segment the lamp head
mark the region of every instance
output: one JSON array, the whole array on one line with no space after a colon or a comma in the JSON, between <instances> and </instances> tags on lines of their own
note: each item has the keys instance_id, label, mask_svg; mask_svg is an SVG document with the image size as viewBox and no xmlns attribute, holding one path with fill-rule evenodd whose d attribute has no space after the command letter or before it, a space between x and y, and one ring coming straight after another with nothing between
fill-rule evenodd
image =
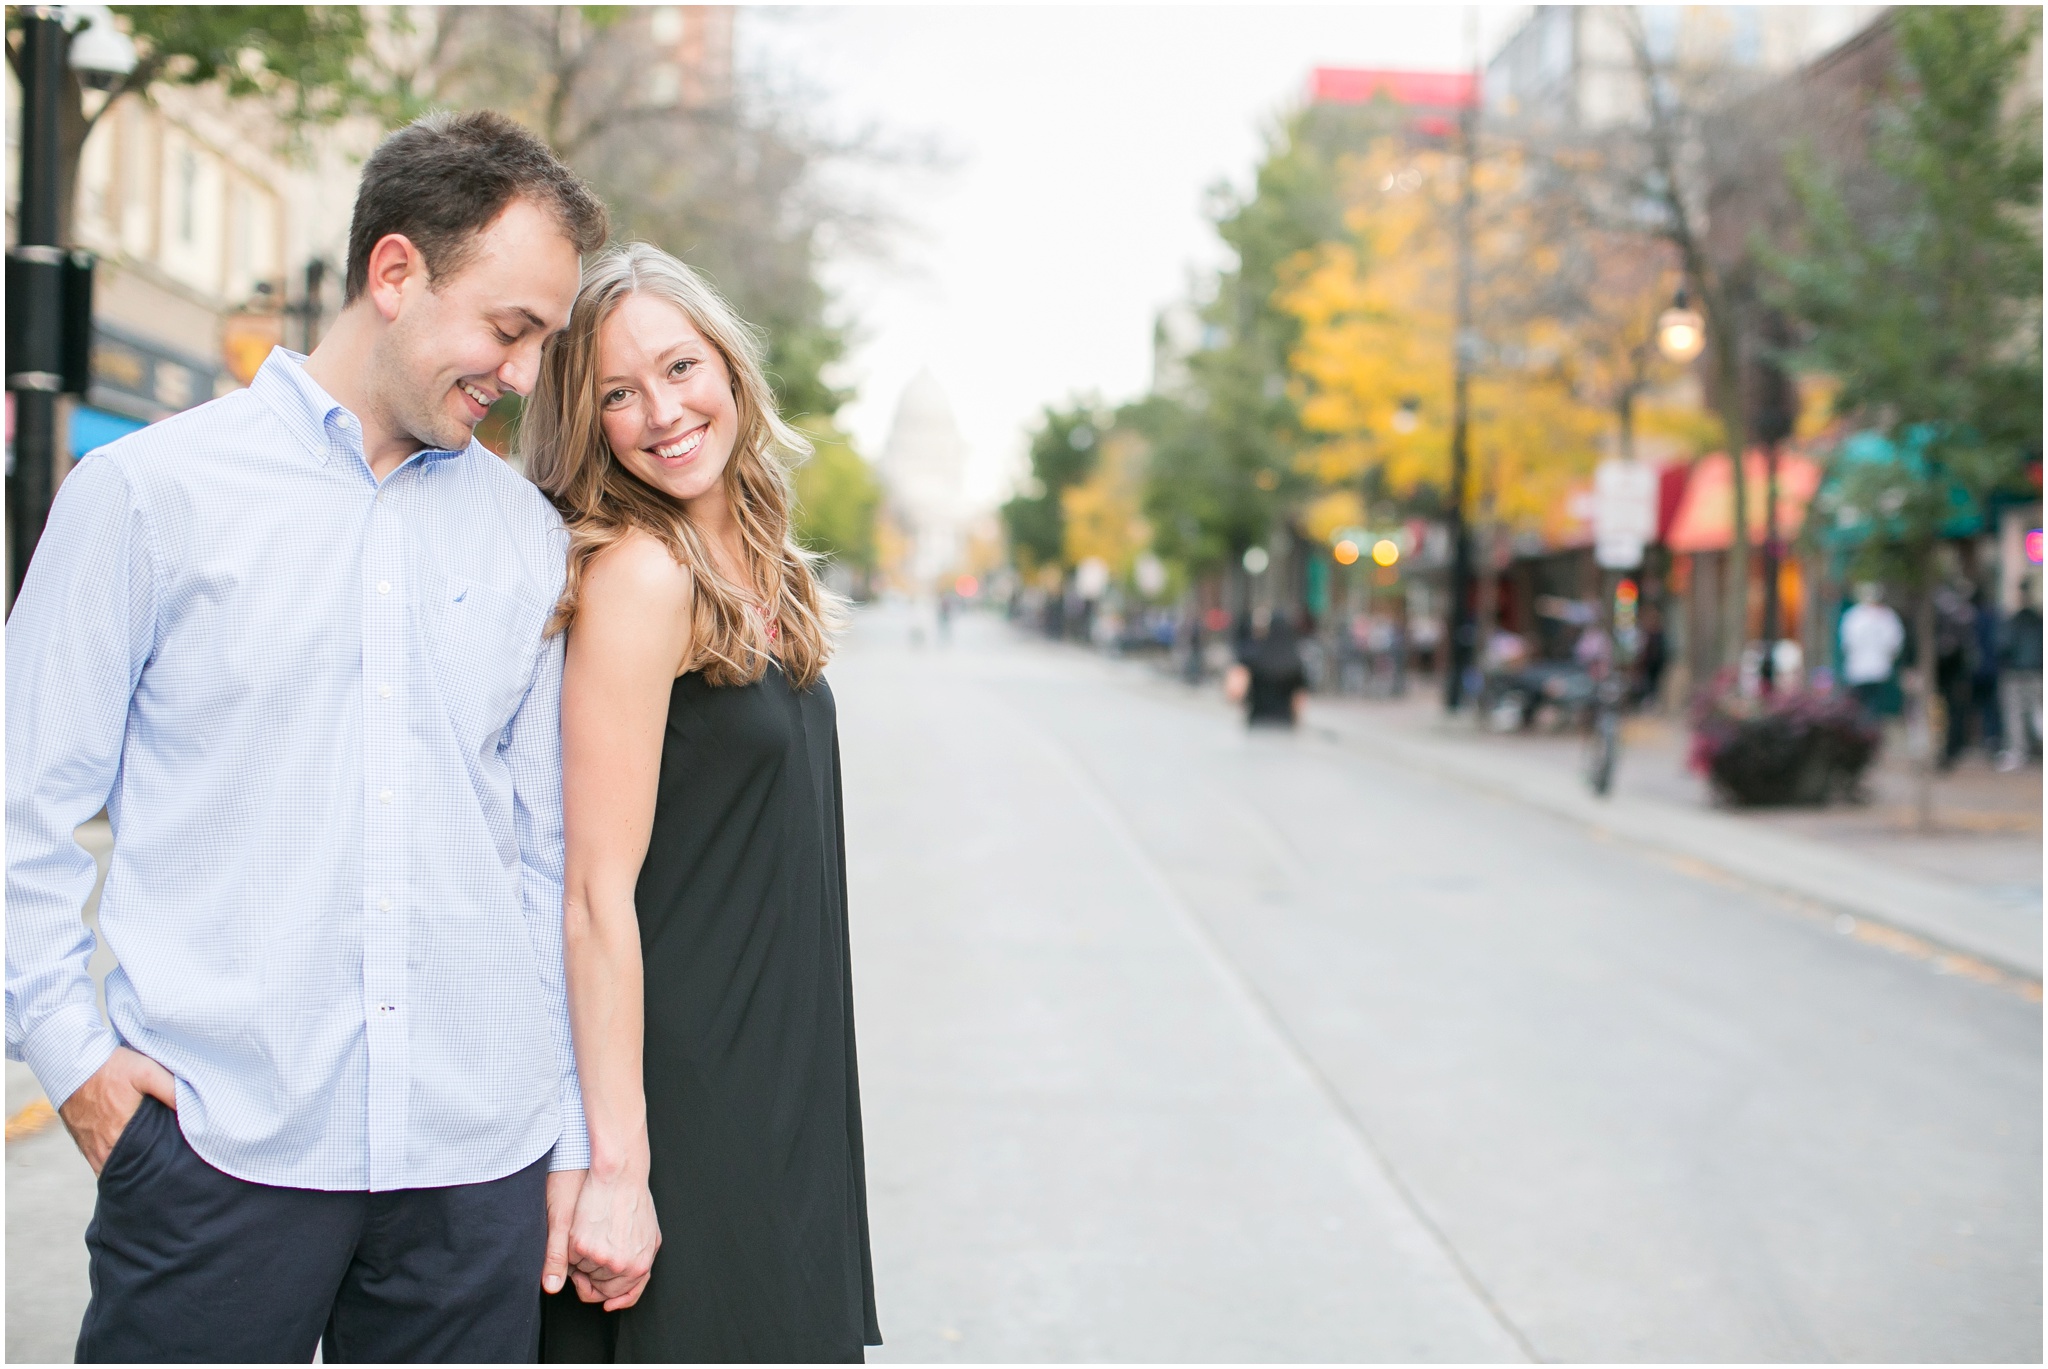
<instances>
[{"instance_id":1,"label":"lamp head","mask_svg":"<svg viewBox=\"0 0 2048 1369\"><path fill-rule=\"evenodd\" d=\"M1662 355L1673 362L1688 363L1696 359L1704 349L1705 341L1704 319L1698 312L1687 307L1681 302L1666 310L1659 318L1656 330L1657 344Z\"/></svg>"},{"instance_id":2,"label":"lamp head","mask_svg":"<svg viewBox=\"0 0 2048 1369\"><path fill-rule=\"evenodd\" d=\"M63 21L72 34L68 49L68 62L83 84L93 89L107 90L133 71L137 63L137 52L132 39L116 27L111 11L104 5L65 6Z\"/></svg>"}]
</instances>

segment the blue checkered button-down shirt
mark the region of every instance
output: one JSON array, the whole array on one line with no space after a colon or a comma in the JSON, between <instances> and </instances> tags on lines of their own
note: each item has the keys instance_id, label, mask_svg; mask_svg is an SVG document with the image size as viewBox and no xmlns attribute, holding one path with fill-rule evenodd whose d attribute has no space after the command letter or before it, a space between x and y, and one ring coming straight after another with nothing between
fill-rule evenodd
<instances>
[{"instance_id":1,"label":"blue checkered button-down shirt","mask_svg":"<svg viewBox=\"0 0 2048 1369\"><path fill-rule=\"evenodd\" d=\"M379 484L366 465L358 423L279 349L248 388L126 437L88 456L66 478L7 627L6 1045L59 1104L124 1041L176 1076L181 1128L200 1155L227 1173L265 1184L329 1190L381 1190L478 1182L511 1174L551 1150L553 1169L587 1166L588 1148L568 1029L561 950L562 852L558 707L563 644L542 631L563 582L566 535L544 496L484 448L419 452ZM73 832L105 805L116 837L98 923L119 964L106 980L107 1026L86 969L94 944L80 917L96 871Z\"/></svg>"}]
</instances>

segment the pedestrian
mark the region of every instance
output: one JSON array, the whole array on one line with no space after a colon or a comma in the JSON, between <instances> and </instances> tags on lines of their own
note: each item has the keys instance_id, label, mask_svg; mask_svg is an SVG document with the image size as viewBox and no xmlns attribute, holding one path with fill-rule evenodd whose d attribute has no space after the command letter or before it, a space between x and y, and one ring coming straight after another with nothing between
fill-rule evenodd
<instances>
[{"instance_id":1,"label":"pedestrian","mask_svg":"<svg viewBox=\"0 0 2048 1369\"><path fill-rule=\"evenodd\" d=\"M2043 619L2034 601L2031 583L2022 581L2019 604L2003 625L2000 642L2000 691L2003 714L2003 744L1997 768L2011 771L2025 764L2030 754L2039 754L2042 741L2042 701Z\"/></svg>"},{"instance_id":2,"label":"pedestrian","mask_svg":"<svg viewBox=\"0 0 2048 1369\"><path fill-rule=\"evenodd\" d=\"M568 637L562 708L566 829L565 953L593 1155L569 1239L575 1287L545 1301L541 1357L549 1361L858 1361L879 1338L874 1300L855 1051L835 703L824 674L842 611L791 534L790 472L806 445L779 417L754 333L689 267L645 244L612 249L586 272L567 333L549 354L520 437L527 469L562 511L570 532L569 575L555 620Z\"/></svg>"},{"instance_id":3,"label":"pedestrian","mask_svg":"<svg viewBox=\"0 0 2048 1369\"><path fill-rule=\"evenodd\" d=\"M1643 614L1640 649L1637 665L1639 680L1635 704L1655 707L1661 699L1661 681L1667 666L1667 642L1661 612L1652 606Z\"/></svg>"},{"instance_id":4,"label":"pedestrian","mask_svg":"<svg viewBox=\"0 0 2048 1369\"><path fill-rule=\"evenodd\" d=\"M1297 723L1306 691L1307 677L1301 654L1299 638L1287 613L1263 605L1251 616L1248 634L1240 639L1237 664L1225 686L1232 699L1246 705L1248 727L1271 726L1291 728Z\"/></svg>"},{"instance_id":5,"label":"pedestrian","mask_svg":"<svg viewBox=\"0 0 2048 1369\"><path fill-rule=\"evenodd\" d=\"M1871 582L1857 586L1855 604L1843 615L1838 629L1843 658L1842 678L1866 711L1876 718L1898 713L1898 691L1892 675L1905 641L1904 625L1896 611L1884 601L1882 587Z\"/></svg>"},{"instance_id":6,"label":"pedestrian","mask_svg":"<svg viewBox=\"0 0 2048 1369\"><path fill-rule=\"evenodd\" d=\"M546 339L568 321L582 254L604 239L604 208L540 141L496 113L430 116L386 138L364 165L349 234L343 311L309 359L276 348L248 387L88 454L64 482L7 627L7 1052L33 1069L99 1179L87 1244L92 1292L75 1351L78 1361L503 1361L533 1356L550 1230L566 1245L568 1205L588 1160L562 977L558 695L562 650L544 631L563 578L564 533L549 502L472 435L495 400L530 389ZM72 832L105 806L116 840L98 924L117 956L99 1016L82 913L96 870Z\"/></svg>"},{"instance_id":7,"label":"pedestrian","mask_svg":"<svg viewBox=\"0 0 2048 1369\"><path fill-rule=\"evenodd\" d=\"M1184 613L1185 639L1185 653L1182 660L1182 680L1191 686L1199 685L1205 675L1203 613L1199 607L1191 607Z\"/></svg>"},{"instance_id":8,"label":"pedestrian","mask_svg":"<svg viewBox=\"0 0 2048 1369\"><path fill-rule=\"evenodd\" d=\"M1967 744L1977 640L1977 611L1966 584L1950 583L1937 586L1934 595L1936 686L1942 702L1945 725L1939 768L1945 771L1952 768Z\"/></svg>"},{"instance_id":9,"label":"pedestrian","mask_svg":"<svg viewBox=\"0 0 2048 1369\"><path fill-rule=\"evenodd\" d=\"M1977 738L1987 759L1994 763L2003 750L2002 741L2003 730L1999 694L2001 621L1988 603L1984 588L1978 584L1972 588L1974 640L1971 653L1970 712L1976 726Z\"/></svg>"}]
</instances>

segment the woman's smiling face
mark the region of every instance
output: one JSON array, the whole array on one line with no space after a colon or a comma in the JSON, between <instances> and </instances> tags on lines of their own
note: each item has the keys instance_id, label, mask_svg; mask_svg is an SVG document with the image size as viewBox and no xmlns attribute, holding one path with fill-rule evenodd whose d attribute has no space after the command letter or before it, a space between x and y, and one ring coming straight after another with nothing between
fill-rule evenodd
<instances>
[{"instance_id":1,"label":"woman's smiling face","mask_svg":"<svg viewBox=\"0 0 2048 1369\"><path fill-rule=\"evenodd\" d=\"M637 293L625 298L601 327L598 339L598 386L603 432L614 455L641 480L687 504L718 488L737 435L738 415L730 375L722 357L677 306L651 294Z\"/></svg>"}]
</instances>

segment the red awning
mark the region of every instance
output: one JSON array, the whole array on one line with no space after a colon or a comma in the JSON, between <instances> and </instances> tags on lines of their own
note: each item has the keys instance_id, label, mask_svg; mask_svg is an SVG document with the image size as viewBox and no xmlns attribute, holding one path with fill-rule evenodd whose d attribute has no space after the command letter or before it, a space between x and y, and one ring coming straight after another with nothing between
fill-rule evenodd
<instances>
[{"instance_id":1,"label":"red awning","mask_svg":"<svg viewBox=\"0 0 2048 1369\"><path fill-rule=\"evenodd\" d=\"M1727 550L1732 543L1733 495L1730 463L1724 453L1713 453L1695 462L1666 535L1666 543L1673 552L1690 553ZM1794 537L1804 521L1806 510L1820 482L1822 471L1818 462L1788 450L1778 456L1777 535L1782 541ZM1744 460L1749 544L1758 545L1765 536L1767 473L1765 457L1760 450L1752 450Z\"/></svg>"}]
</instances>

